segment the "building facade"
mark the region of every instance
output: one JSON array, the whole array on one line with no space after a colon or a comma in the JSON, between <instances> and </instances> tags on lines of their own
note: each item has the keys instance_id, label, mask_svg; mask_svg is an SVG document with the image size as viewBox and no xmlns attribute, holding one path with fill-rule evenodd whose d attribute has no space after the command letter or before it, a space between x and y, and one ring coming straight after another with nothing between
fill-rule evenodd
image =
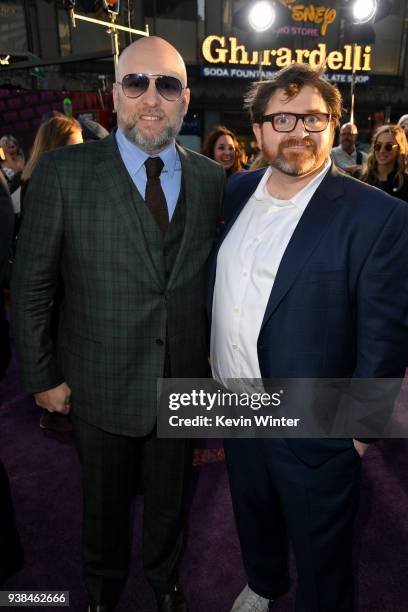
<instances>
[{"instance_id":1,"label":"building facade","mask_svg":"<svg viewBox=\"0 0 408 612\"><path fill-rule=\"evenodd\" d=\"M262 35L251 33L248 23L248 10L253 3L248 0L121 0L117 22L139 30L148 25L150 33L164 37L177 47L186 61L192 97L183 137L190 146L198 149L202 138L216 123L224 123L245 139L251 135L248 120L242 109L243 96L249 84L294 61L305 61L317 66L325 62L327 78L338 84L344 99L344 120L349 119L353 87L355 119L363 133L367 134L378 124L395 120L408 111L407 50L408 18L408 0L379 0L379 8L375 23L357 26L352 23L350 12L352 0L323 0L319 2L300 2L296 0L275 0L276 18L273 27ZM75 29L62 2L50 0L5 0L0 3L0 93L0 113L8 110L9 92L24 90L40 92L82 92L81 106L85 92L93 93L92 109L80 108L74 103L74 113L89 110L94 114L103 108L107 116L111 109L107 101L114 77L111 38L104 27L77 21ZM99 0L77 0L75 12L107 20L102 10L93 11ZM136 38L121 32L120 39L121 48ZM57 108L61 99L57 98L53 103Z\"/></svg>"}]
</instances>

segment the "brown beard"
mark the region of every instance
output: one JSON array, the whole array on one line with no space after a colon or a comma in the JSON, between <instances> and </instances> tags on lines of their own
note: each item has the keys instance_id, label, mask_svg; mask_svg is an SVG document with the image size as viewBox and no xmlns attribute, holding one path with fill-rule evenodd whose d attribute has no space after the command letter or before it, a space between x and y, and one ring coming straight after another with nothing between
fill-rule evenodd
<instances>
[{"instance_id":1,"label":"brown beard","mask_svg":"<svg viewBox=\"0 0 408 612\"><path fill-rule=\"evenodd\" d=\"M273 159L269 159L269 164L284 173L291 176L301 176L312 171L322 164L327 155L322 156L319 151L316 144L311 138L306 136L304 139L290 138L284 141L279 144L277 154ZM300 153L292 152L288 157L284 150L288 148L299 145L305 145L309 147L308 151Z\"/></svg>"}]
</instances>

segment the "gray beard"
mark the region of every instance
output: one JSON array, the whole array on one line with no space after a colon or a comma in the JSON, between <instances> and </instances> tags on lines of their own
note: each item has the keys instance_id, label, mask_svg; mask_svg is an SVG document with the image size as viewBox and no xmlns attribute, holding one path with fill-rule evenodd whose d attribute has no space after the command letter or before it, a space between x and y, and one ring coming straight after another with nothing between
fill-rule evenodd
<instances>
[{"instance_id":1,"label":"gray beard","mask_svg":"<svg viewBox=\"0 0 408 612\"><path fill-rule=\"evenodd\" d=\"M173 141L180 131L183 123L184 115L182 115L176 123L165 127L163 129L159 134L149 137L144 136L137 128L134 124L125 124L121 129L128 140L143 150L149 153L154 153L162 150Z\"/></svg>"}]
</instances>

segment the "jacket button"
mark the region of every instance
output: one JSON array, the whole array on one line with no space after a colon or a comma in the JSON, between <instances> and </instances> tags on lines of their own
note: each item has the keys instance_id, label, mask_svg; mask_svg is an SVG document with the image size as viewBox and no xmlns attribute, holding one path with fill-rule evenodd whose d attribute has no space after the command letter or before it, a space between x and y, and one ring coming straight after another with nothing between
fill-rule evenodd
<instances>
[{"instance_id":1,"label":"jacket button","mask_svg":"<svg viewBox=\"0 0 408 612\"><path fill-rule=\"evenodd\" d=\"M164 344L163 340L162 340L158 338L156 340L156 344L160 346L163 346Z\"/></svg>"}]
</instances>

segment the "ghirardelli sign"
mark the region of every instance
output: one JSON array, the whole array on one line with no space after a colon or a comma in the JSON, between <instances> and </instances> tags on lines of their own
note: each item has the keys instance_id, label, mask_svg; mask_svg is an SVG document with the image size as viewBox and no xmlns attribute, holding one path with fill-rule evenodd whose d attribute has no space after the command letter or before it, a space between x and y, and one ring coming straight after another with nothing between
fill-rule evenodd
<instances>
[{"instance_id":1,"label":"ghirardelli sign","mask_svg":"<svg viewBox=\"0 0 408 612\"><path fill-rule=\"evenodd\" d=\"M371 47L354 44L344 45L342 49L329 51L325 43L318 44L315 49L293 49L286 47L264 49L263 51L248 51L244 44L238 44L238 39L232 36L228 38L224 36L210 35L202 42L202 56L209 64L218 64L273 67L279 69L287 66L295 62L303 62L308 63L314 68L325 66L330 70L335 71L339 70L355 72L371 72Z\"/></svg>"}]
</instances>

